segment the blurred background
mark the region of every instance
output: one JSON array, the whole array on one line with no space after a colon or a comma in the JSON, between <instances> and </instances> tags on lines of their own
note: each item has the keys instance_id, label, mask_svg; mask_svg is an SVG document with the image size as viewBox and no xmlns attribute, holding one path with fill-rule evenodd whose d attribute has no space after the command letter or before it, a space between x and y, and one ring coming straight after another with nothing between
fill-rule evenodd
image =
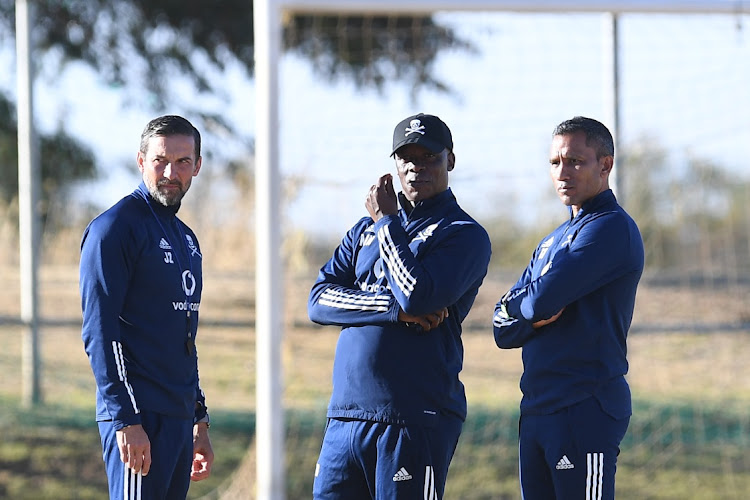
<instances>
[{"instance_id":1,"label":"blurred background","mask_svg":"<svg viewBox=\"0 0 750 500\"><path fill-rule=\"evenodd\" d=\"M31 35L36 127L39 135L41 175L39 262L39 389L32 401L25 396L23 367L28 365L20 302L15 1L0 0L0 59L7 70L0 75L0 216L0 431L0 499L102 499L107 487L94 417L94 384L81 342L77 272L80 235L91 218L133 190L139 181L135 158L141 132L149 118L168 113L184 115L202 131L204 164L179 214L198 234L204 255L205 282L198 344L202 382L212 416L212 436L217 459L212 479L192 485L190 499L253 498L255 479L255 245L254 174L255 99L252 1L218 0L210 3L132 0L35 1ZM550 186L547 155L554 125L577 114L611 123L610 19L602 13L464 12L414 15L285 15L283 31L284 49L279 63L279 136L283 199L281 207L284 311L282 344L287 498L308 498L323 429L337 330L312 325L305 314L308 288L346 230L365 214L364 195L378 176L395 170L389 155L393 126L404 117L421 111L441 116L453 131L457 161L450 183L461 205L487 228L494 246L490 271L465 326L465 381L470 411L448 479L446 499L520 499L516 470L520 353L495 348L490 326L494 304L521 272L538 240L568 216ZM745 499L750 491L750 277L750 118L750 15L621 13L617 17L618 94L617 197L639 224L646 248L646 264L628 344L635 412L619 458L618 497L628 499Z\"/></svg>"}]
</instances>

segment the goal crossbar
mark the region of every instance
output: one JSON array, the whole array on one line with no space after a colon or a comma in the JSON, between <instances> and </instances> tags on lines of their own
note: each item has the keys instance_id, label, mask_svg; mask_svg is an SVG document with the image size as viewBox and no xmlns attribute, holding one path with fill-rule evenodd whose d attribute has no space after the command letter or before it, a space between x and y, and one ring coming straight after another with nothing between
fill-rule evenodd
<instances>
[{"instance_id":1,"label":"goal crossbar","mask_svg":"<svg viewBox=\"0 0 750 500\"><path fill-rule=\"evenodd\" d=\"M494 11L538 13L545 12L558 12L600 13L604 12L625 13L744 14L750 13L750 3L737 0L613 0L609 1L593 0L525 0L413 0L409 1L399 0L279 0L277 6L286 12L299 13L397 14L418 13L429 13L441 11Z\"/></svg>"}]
</instances>

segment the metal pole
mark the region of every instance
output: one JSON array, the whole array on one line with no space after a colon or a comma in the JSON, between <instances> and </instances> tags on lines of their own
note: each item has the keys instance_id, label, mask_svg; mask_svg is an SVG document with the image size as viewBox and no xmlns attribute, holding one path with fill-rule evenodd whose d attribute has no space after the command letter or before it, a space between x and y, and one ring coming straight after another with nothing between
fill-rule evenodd
<instances>
[{"instance_id":1,"label":"metal pole","mask_svg":"<svg viewBox=\"0 0 750 500\"><path fill-rule=\"evenodd\" d=\"M342 13L346 12L399 14L408 13L429 13L441 11L458 11L555 12L582 12L599 13L605 11L617 13L668 13L741 14L750 13L750 3L737 0L459 0L412 0L407 2L399 0L276 0L281 2L285 11L300 13L318 13L325 12Z\"/></svg>"},{"instance_id":2,"label":"metal pole","mask_svg":"<svg viewBox=\"0 0 750 500\"><path fill-rule=\"evenodd\" d=\"M605 62L603 71L604 79L604 112L606 117L605 122L610 129L615 143L616 162L613 174L610 178L610 186L618 198L618 202L623 205L626 194L624 188L624 174L618 166L623 164L624 156L621 149L620 130L619 81L620 73L618 31L618 15L610 12L604 14L603 25L603 58Z\"/></svg>"},{"instance_id":3,"label":"metal pole","mask_svg":"<svg viewBox=\"0 0 750 500\"><path fill-rule=\"evenodd\" d=\"M37 278L38 260L38 198L39 174L37 146L33 123L33 73L30 60L31 45L30 28L33 21L30 3L26 0L16 0L16 38L18 103L17 101L19 192L20 283L21 289L21 320L25 328L22 346L22 404L28 407L41 403L39 346L38 331L38 282Z\"/></svg>"},{"instance_id":4,"label":"metal pole","mask_svg":"<svg viewBox=\"0 0 750 500\"><path fill-rule=\"evenodd\" d=\"M281 42L281 15L279 6L272 0L256 0L253 5L255 46L256 115L255 179L256 227L256 452L257 498L265 500L283 500L285 496L284 445L284 415L281 403L282 385L281 348L282 331L281 312L281 289L283 282L280 261L280 183L278 145L278 64Z\"/></svg>"}]
</instances>

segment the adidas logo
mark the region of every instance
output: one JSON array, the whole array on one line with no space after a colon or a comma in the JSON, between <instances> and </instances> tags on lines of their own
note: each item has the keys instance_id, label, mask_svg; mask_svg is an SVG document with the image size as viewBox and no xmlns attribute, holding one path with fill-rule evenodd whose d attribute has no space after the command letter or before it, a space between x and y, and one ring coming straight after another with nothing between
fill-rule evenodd
<instances>
[{"instance_id":1,"label":"adidas logo","mask_svg":"<svg viewBox=\"0 0 750 500\"><path fill-rule=\"evenodd\" d=\"M570 462L570 461L566 455L563 455L563 456L558 462L556 466L557 471L558 470L563 470L572 469L574 468L574 464Z\"/></svg>"},{"instance_id":2,"label":"adidas logo","mask_svg":"<svg viewBox=\"0 0 750 500\"><path fill-rule=\"evenodd\" d=\"M402 481L411 480L413 476L408 473L406 469L403 466L395 475L394 473L393 480L395 482Z\"/></svg>"},{"instance_id":3,"label":"adidas logo","mask_svg":"<svg viewBox=\"0 0 750 500\"><path fill-rule=\"evenodd\" d=\"M170 250L172 249L169 243L167 242L165 238L161 238L159 245L160 248L164 250Z\"/></svg>"}]
</instances>

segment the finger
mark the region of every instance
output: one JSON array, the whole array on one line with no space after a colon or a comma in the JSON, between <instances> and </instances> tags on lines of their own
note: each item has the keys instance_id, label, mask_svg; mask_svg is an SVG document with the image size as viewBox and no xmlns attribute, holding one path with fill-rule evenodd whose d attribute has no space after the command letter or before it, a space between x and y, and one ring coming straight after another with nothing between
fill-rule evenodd
<instances>
[{"instance_id":1,"label":"finger","mask_svg":"<svg viewBox=\"0 0 750 500\"><path fill-rule=\"evenodd\" d=\"M200 470L202 471L191 471L190 480L193 481L200 481L205 479L209 477L209 472L205 470Z\"/></svg>"},{"instance_id":2,"label":"finger","mask_svg":"<svg viewBox=\"0 0 750 500\"><path fill-rule=\"evenodd\" d=\"M386 193L387 193L389 197L395 197L395 191L394 186L392 180L392 178L389 178L387 183L385 187Z\"/></svg>"},{"instance_id":3,"label":"finger","mask_svg":"<svg viewBox=\"0 0 750 500\"><path fill-rule=\"evenodd\" d=\"M429 331L431 328L429 321L422 317L416 318L416 322L421 326L423 331Z\"/></svg>"},{"instance_id":4,"label":"finger","mask_svg":"<svg viewBox=\"0 0 750 500\"><path fill-rule=\"evenodd\" d=\"M134 455L129 454L127 455L127 459L125 462L126 467L133 470L134 472L138 472L139 469L136 468L137 462L134 456Z\"/></svg>"},{"instance_id":5,"label":"finger","mask_svg":"<svg viewBox=\"0 0 750 500\"><path fill-rule=\"evenodd\" d=\"M442 322L444 318L444 312L441 310L430 314L428 316L432 324L433 328L439 326Z\"/></svg>"},{"instance_id":6,"label":"finger","mask_svg":"<svg viewBox=\"0 0 750 500\"><path fill-rule=\"evenodd\" d=\"M117 437L117 444L119 452L121 462L127 465L128 461L128 446L124 443L120 432L118 430Z\"/></svg>"},{"instance_id":7,"label":"finger","mask_svg":"<svg viewBox=\"0 0 750 500\"><path fill-rule=\"evenodd\" d=\"M192 463L191 472L191 480L198 481L204 479L210 475L210 468L208 462L202 454L196 453L195 457Z\"/></svg>"},{"instance_id":8,"label":"finger","mask_svg":"<svg viewBox=\"0 0 750 500\"><path fill-rule=\"evenodd\" d=\"M136 473L141 471L143 466L143 459L140 453L129 452L129 467Z\"/></svg>"},{"instance_id":9,"label":"finger","mask_svg":"<svg viewBox=\"0 0 750 500\"><path fill-rule=\"evenodd\" d=\"M143 458L143 463L141 471L143 476L147 476L150 470L150 467L152 463L151 455L150 454L150 450L147 449L144 453Z\"/></svg>"},{"instance_id":10,"label":"finger","mask_svg":"<svg viewBox=\"0 0 750 500\"><path fill-rule=\"evenodd\" d=\"M366 195L365 200L365 206L368 208L373 206L373 200L375 199L377 188L377 186L373 185L369 190Z\"/></svg>"},{"instance_id":11,"label":"finger","mask_svg":"<svg viewBox=\"0 0 750 500\"><path fill-rule=\"evenodd\" d=\"M434 328L439 325L442 320L439 314L431 314L427 316L427 321L431 322L430 323L430 331Z\"/></svg>"}]
</instances>

